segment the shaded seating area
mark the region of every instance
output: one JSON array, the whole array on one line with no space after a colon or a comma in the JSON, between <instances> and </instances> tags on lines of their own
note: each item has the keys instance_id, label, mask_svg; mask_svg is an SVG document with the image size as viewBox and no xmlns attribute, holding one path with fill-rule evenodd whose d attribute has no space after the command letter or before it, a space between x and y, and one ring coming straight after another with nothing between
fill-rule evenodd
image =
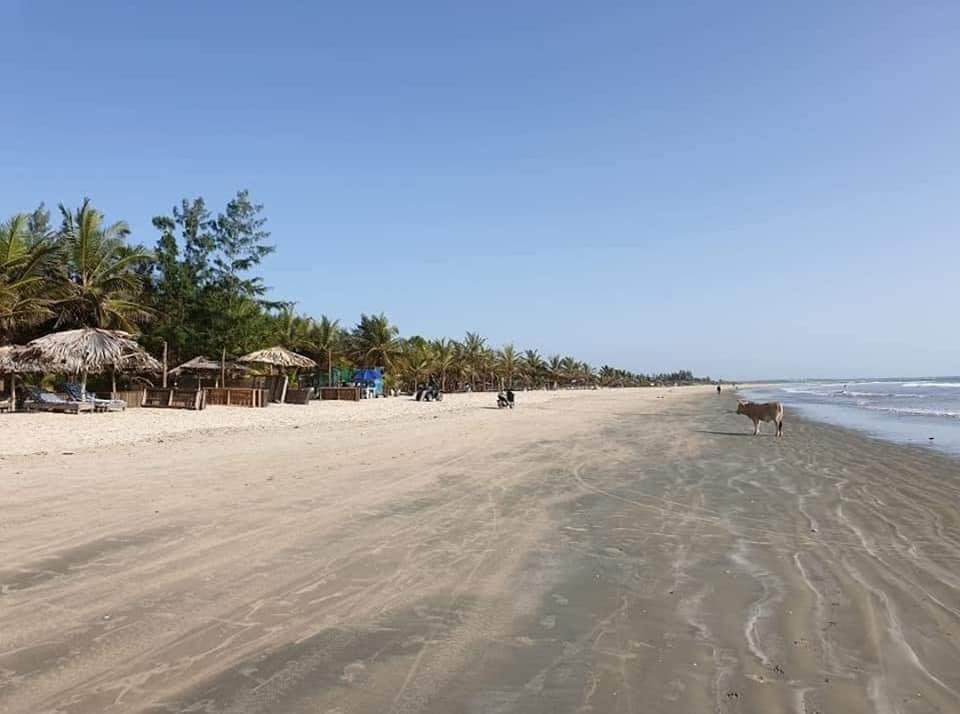
<instances>
[{"instance_id":1,"label":"shaded seating area","mask_svg":"<svg viewBox=\"0 0 960 714\"><path fill-rule=\"evenodd\" d=\"M122 411L126 410L127 405L126 401L119 399L107 399L99 398L95 395L82 389L81 385L76 383L67 383L64 388L68 398L72 401L90 403L93 405L95 411L109 412Z\"/></svg>"},{"instance_id":2,"label":"shaded seating area","mask_svg":"<svg viewBox=\"0 0 960 714\"><path fill-rule=\"evenodd\" d=\"M160 363L144 351L127 332L95 328L83 328L50 334L31 341L24 347L7 347L0 350L0 371L10 373L12 392L17 375L64 375L73 379L65 385L63 395L46 391L37 386L26 386L20 392L24 409L31 411L47 411L68 413L122 411L129 406L125 400L115 398L117 373L128 374L162 371ZM87 389L88 375L101 375L110 373L111 398L99 398ZM11 412L20 405L18 399L11 399Z\"/></svg>"},{"instance_id":3,"label":"shaded seating area","mask_svg":"<svg viewBox=\"0 0 960 714\"><path fill-rule=\"evenodd\" d=\"M271 401L282 403L307 404L313 395L306 390L289 390L289 379L287 371L293 371L295 376L297 370L316 367L316 362L308 357L295 353L281 346L275 346L270 348L253 352L238 358L237 362L265 367L278 378L273 382L270 397Z\"/></svg>"},{"instance_id":4,"label":"shaded seating area","mask_svg":"<svg viewBox=\"0 0 960 714\"><path fill-rule=\"evenodd\" d=\"M59 395L33 386L26 386L24 390L25 396L23 400L23 406L26 411L39 411L78 414L82 412L94 412L94 406L92 402L69 400Z\"/></svg>"}]
</instances>

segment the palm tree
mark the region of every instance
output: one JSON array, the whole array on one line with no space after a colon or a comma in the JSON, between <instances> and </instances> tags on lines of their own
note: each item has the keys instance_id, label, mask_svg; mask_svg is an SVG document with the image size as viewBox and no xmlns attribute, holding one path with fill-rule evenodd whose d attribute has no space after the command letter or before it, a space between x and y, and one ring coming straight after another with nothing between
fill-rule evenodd
<instances>
[{"instance_id":1,"label":"palm tree","mask_svg":"<svg viewBox=\"0 0 960 714\"><path fill-rule=\"evenodd\" d=\"M382 312L377 315L370 315L362 314L360 321L353 331L352 337L354 353L360 366L382 366L388 370L399 351L398 328L392 325Z\"/></svg>"},{"instance_id":2,"label":"palm tree","mask_svg":"<svg viewBox=\"0 0 960 714\"><path fill-rule=\"evenodd\" d=\"M310 348L319 354L324 354L328 375L328 384L332 384L332 367L334 353L342 349L344 334L338 320L332 320L325 315L321 315L320 321L313 321L309 339Z\"/></svg>"},{"instance_id":3,"label":"palm tree","mask_svg":"<svg viewBox=\"0 0 960 714\"><path fill-rule=\"evenodd\" d=\"M561 378L569 384L576 382L579 374L579 363L574 358L567 356L562 358L560 364Z\"/></svg>"},{"instance_id":4,"label":"palm tree","mask_svg":"<svg viewBox=\"0 0 960 714\"><path fill-rule=\"evenodd\" d=\"M411 378L414 393L420 384L428 380L435 368L435 356L429 342L419 337L414 337L404 341L400 359L400 366L405 375Z\"/></svg>"},{"instance_id":5,"label":"palm tree","mask_svg":"<svg viewBox=\"0 0 960 714\"><path fill-rule=\"evenodd\" d=\"M46 241L31 242L29 238L29 215L19 214L0 225L0 336L22 327L36 324L52 316L46 272L47 263L52 253L52 246Z\"/></svg>"},{"instance_id":6,"label":"palm tree","mask_svg":"<svg viewBox=\"0 0 960 714\"><path fill-rule=\"evenodd\" d=\"M542 358L537 350L525 350L522 360L522 364L526 382L532 387L537 386L546 370L546 366Z\"/></svg>"},{"instance_id":7,"label":"palm tree","mask_svg":"<svg viewBox=\"0 0 960 714\"><path fill-rule=\"evenodd\" d=\"M434 357L435 368L440 373L440 385L441 391L445 391L447 375L455 363L457 355L457 350L458 344L454 341L443 339L439 339L431 342L431 347Z\"/></svg>"},{"instance_id":8,"label":"palm tree","mask_svg":"<svg viewBox=\"0 0 960 714\"><path fill-rule=\"evenodd\" d=\"M557 354L548 357L547 368L552 380L553 389L557 389L563 374L563 370L562 357Z\"/></svg>"},{"instance_id":9,"label":"palm tree","mask_svg":"<svg viewBox=\"0 0 960 714\"><path fill-rule=\"evenodd\" d=\"M141 294L141 280L135 269L150 257L142 248L128 246L125 241L130 232L126 223L121 221L104 227L102 214L91 206L89 199L85 199L80 208L73 212L60 205L63 221L58 240L63 262L60 279L63 295L57 302L58 326L67 324L106 328L134 329L134 324L149 317L149 310L138 302Z\"/></svg>"},{"instance_id":10,"label":"palm tree","mask_svg":"<svg viewBox=\"0 0 960 714\"><path fill-rule=\"evenodd\" d=\"M296 303L288 302L280 305L276 317L278 334L270 336L277 338L270 341L278 342L289 350L310 350L312 346L311 341L312 320L307 317L297 315L294 308Z\"/></svg>"},{"instance_id":11,"label":"palm tree","mask_svg":"<svg viewBox=\"0 0 960 714\"><path fill-rule=\"evenodd\" d=\"M513 385L513 378L518 366L519 357L513 344L506 344L499 353L499 366L506 380L507 387L512 389Z\"/></svg>"},{"instance_id":12,"label":"palm tree","mask_svg":"<svg viewBox=\"0 0 960 714\"><path fill-rule=\"evenodd\" d=\"M477 333L467 332L462 343L462 358L465 371L470 376L471 388L476 390L476 377L484 375L484 353L486 349L486 340Z\"/></svg>"}]
</instances>

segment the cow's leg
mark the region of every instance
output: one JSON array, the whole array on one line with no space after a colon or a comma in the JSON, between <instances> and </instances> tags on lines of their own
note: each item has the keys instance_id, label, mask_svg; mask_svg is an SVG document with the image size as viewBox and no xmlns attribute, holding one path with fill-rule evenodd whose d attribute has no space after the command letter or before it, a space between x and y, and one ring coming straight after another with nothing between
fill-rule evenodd
<instances>
[{"instance_id":1,"label":"cow's leg","mask_svg":"<svg viewBox=\"0 0 960 714\"><path fill-rule=\"evenodd\" d=\"M759 435L759 420L754 420L754 434L755 436Z\"/></svg>"},{"instance_id":2,"label":"cow's leg","mask_svg":"<svg viewBox=\"0 0 960 714\"><path fill-rule=\"evenodd\" d=\"M783 435L783 420L781 419L776 423L777 429L777 437L782 437Z\"/></svg>"}]
</instances>

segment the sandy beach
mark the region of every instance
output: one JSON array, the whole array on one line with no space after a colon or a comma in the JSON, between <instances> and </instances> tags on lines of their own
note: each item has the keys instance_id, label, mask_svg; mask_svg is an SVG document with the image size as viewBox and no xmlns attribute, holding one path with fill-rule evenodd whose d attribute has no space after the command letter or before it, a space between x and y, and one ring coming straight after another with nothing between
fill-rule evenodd
<instances>
[{"instance_id":1,"label":"sandy beach","mask_svg":"<svg viewBox=\"0 0 960 714\"><path fill-rule=\"evenodd\" d=\"M749 421L732 413L734 396L707 388L520 394L515 412L495 410L492 395L457 396L429 406L406 400L245 410L212 409L198 414L133 410L116 416L0 416L0 711L13 713L186 712L296 713L425 712L740 712L871 713L960 711L960 461L928 449L891 444L787 416L785 439L774 439L770 425L755 439Z\"/></svg>"}]
</instances>

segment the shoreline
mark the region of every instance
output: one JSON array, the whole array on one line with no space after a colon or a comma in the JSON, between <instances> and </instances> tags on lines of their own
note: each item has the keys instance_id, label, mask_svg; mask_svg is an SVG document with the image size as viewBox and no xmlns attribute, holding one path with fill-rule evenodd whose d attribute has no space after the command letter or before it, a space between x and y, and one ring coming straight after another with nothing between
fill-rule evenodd
<instances>
[{"instance_id":1,"label":"shoreline","mask_svg":"<svg viewBox=\"0 0 960 714\"><path fill-rule=\"evenodd\" d=\"M952 417L916 414L891 413L883 409L877 410L846 403L819 403L792 399L790 394L779 394L782 385L758 384L740 385L735 393L756 401L781 401L788 412L836 428L845 428L884 441L921 448L929 446L943 453L960 458L960 420Z\"/></svg>"}]
</instances>

